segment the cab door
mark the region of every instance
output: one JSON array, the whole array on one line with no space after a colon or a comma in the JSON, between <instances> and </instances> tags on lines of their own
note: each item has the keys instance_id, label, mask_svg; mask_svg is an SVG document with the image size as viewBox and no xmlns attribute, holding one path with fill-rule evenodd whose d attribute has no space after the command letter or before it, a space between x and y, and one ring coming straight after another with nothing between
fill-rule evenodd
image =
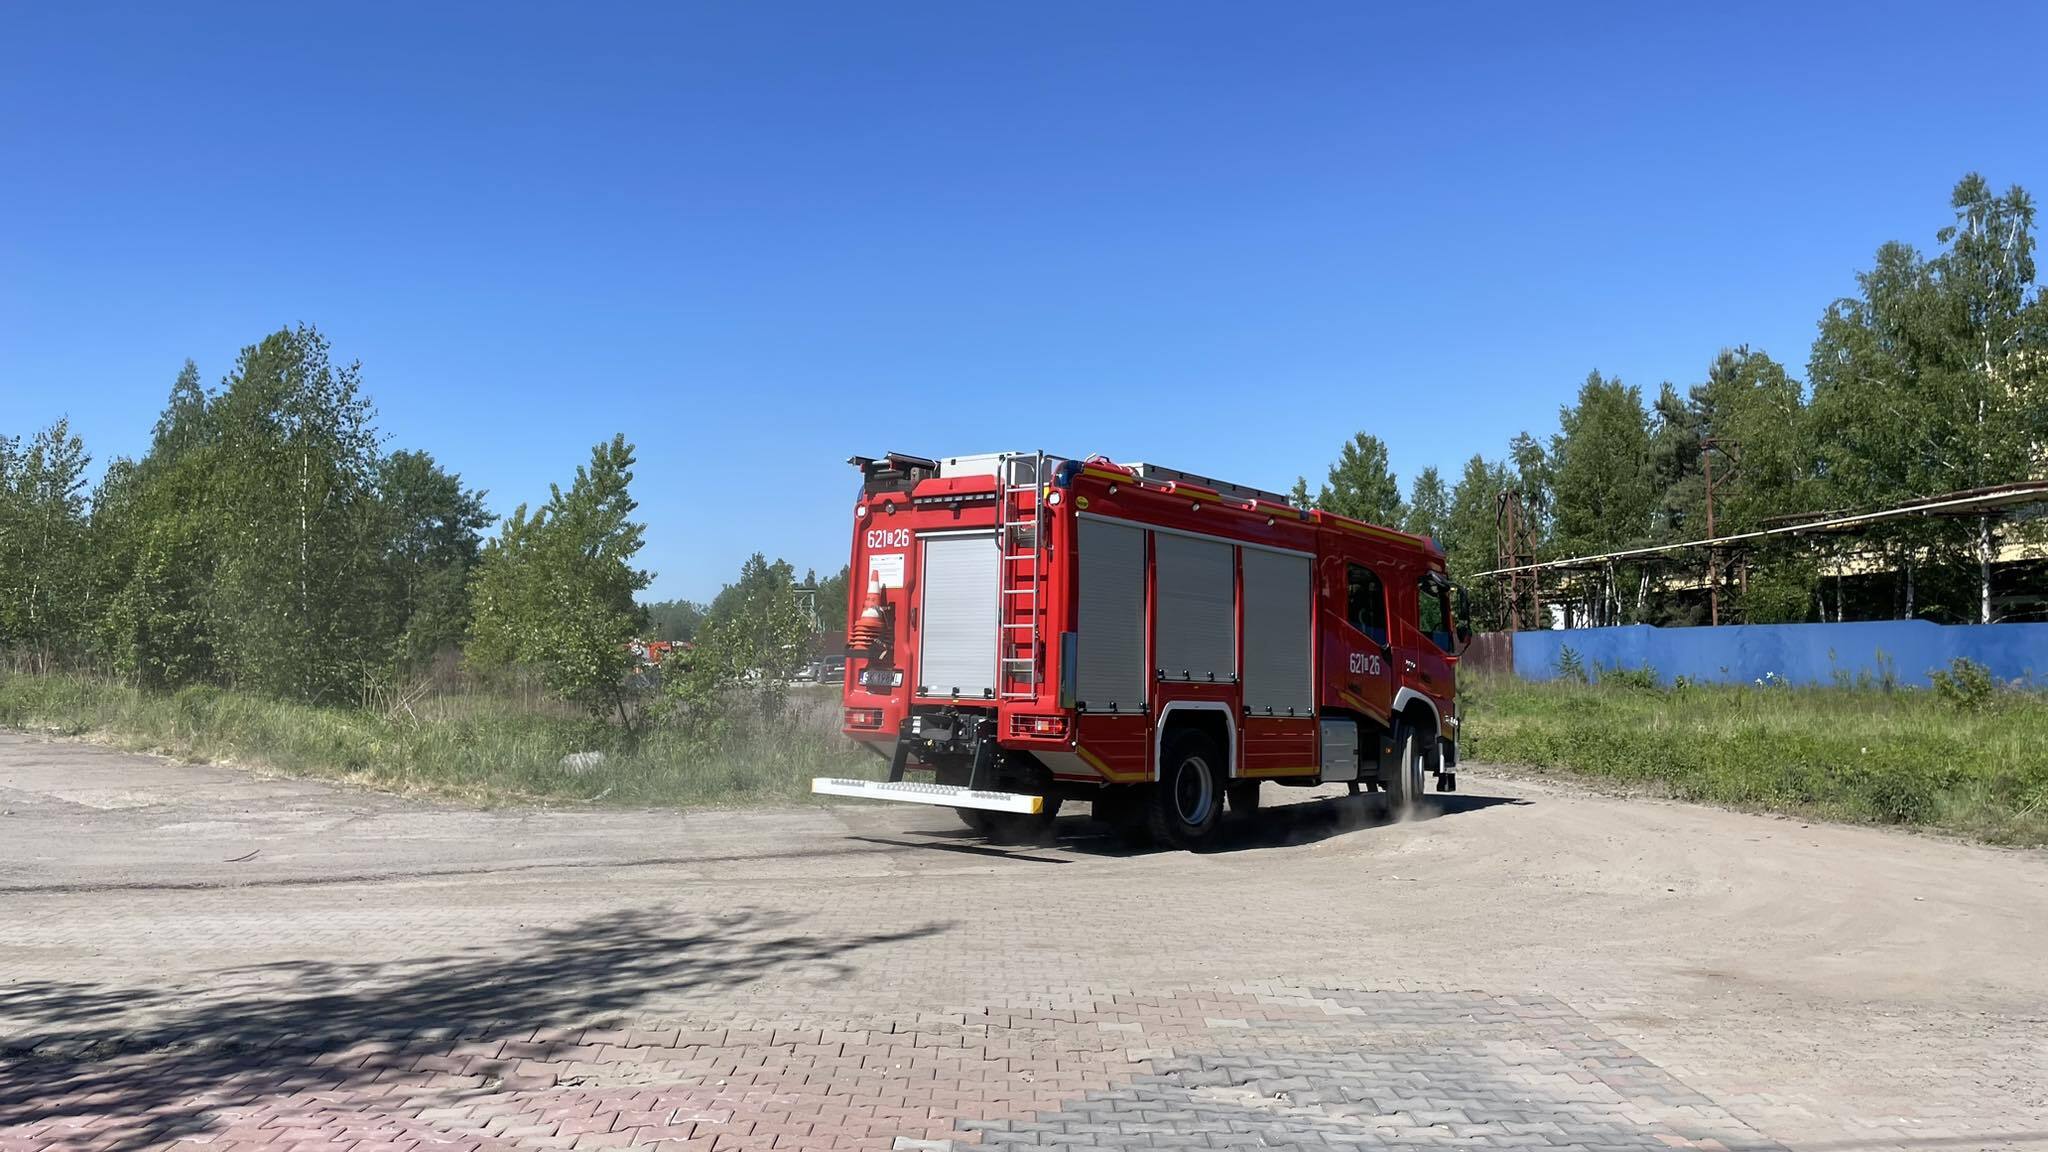
<instances>
[{"instance_id":1,"label":"cab door","mask_svg":"<svg viewBox=\"0 0 2048 1152\"><path fill-rule=\"evenodd\" d=\"M1456 648L1451 609L1451 588L1439 573L1428 572L1414 585L1413 616L1404 620L1406 626L1397 630L1396 656L1401 660L1403 679L1432 700L1441 714L1446 714L1455 692L1453 659Z\"/></svg>"},{"instance_id":2,"label":"cab door","mask_svg":"<svg viewBox=\"0 0 2048 1152\"><path fill-rule=\"evenodd\" d=\"M1335 699L1328 702L1357 711L1382 722L1390 718L1395 687L1387 586L1379 565L1343 556L1325 560L1326 626L1323 630L1322 668Z\"/></svg>"}]
</instances>

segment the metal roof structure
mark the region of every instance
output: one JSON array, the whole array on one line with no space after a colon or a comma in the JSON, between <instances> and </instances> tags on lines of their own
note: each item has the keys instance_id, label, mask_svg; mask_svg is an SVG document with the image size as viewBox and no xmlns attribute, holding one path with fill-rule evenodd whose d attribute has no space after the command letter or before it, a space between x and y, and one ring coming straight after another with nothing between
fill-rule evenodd
<instances>
[{"instance_id":1,"label":"metal roof structure","mask_svg":"<svg viewBox=\"0 0 2048 1152\"><path fill-rule=\"evenodd\" d=\"M1647 557L1695 548L1722 546L1771 538L1850 533L1875 524L1901 520L1936 518L1966 518L1997 512L2003 519L2024 509L2036 516L2048 512L2048 480L2032 480L1940 494L1888 508L1856 512L1821 512L1776 518L1761 529L1728 535L1505 567L1472 574L1471 579L1550 570L1556 571L1597 569L1619 560Z\"/></svg>"}]
</instances>

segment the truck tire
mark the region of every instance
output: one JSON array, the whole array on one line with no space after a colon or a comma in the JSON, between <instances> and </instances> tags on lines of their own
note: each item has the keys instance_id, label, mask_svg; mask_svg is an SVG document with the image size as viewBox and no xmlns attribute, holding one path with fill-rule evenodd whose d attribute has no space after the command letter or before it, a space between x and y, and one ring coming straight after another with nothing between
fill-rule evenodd
<instances>
[{"instance_id":1,"label":"truck tire","mask_svg":"<svg viewBox=\"0 0 2048 1152\"><path fill-rule=\"evenodd\" d=\"M964 820L966 812L976 812L982 823L979 829L991 842L1002 844L1038 844L1050 841L1061 803L1061 798L1047 798L1041 812L1034 814L992 812L960 809Z\"/></svg>"},{"instance_id":2,"label":"truck tire","mask_svg":"<svg viewBox=\"0 0 2048 1152\"><path fill-rule=\"evenodd\" d=\"M1147 807L1147 824L1156 842L1185 849L1200 847L1213 838L1224 803L1225 770L1221 758L1209 739L1195 731L1184 732L1168 744L1158 783L1152 785Z\"/></svg>"},{"instance_id":3,"label":"truck tire","mask_svg":"<svg viewBox=\"0 0 2048 1152\"><path fill-rule=\"evenodd\" d=\"M1243 815L1254 813L1261 807L1261 781L1254 779L1241 779L1230 782L1226 788L1228 807L1232 813Z\"/></svg>"},{"instance_id":4,"label":"truck tire","mask_svg":"<svg viewBox=\"0 0 2048 1152\"><path fill-rule=\"evenodd\" d=\"M1403 725L1396 729L1394 763L1386 766L1382 775L1388 814L1397 819L1405 819L1412 815L1424 794L1424 753L1421 737L1409 726Z\"/></svg>"},{"instance_id":5,"label":"truck tire","mask_svg":"<svg viewBox=\"0 0 2048 1152\"><path fill-rule=\"evenodd\" d=\"M935 783L951 786L964 786L968 783L971 765L966 757L950 757L933 767ZM979 809L955 808L954 812L967 828L979 835L988 836L992 827L991 818L997 814Z\"/></svg>"}]
</instances>

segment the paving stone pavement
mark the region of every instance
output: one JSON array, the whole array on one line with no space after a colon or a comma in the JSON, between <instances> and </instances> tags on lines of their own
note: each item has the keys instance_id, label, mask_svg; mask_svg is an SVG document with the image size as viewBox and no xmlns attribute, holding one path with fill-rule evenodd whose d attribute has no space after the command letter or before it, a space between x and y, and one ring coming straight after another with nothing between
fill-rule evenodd
<instances>
[{"instance_id":1,"label":"paving stone pavement","mask_svg":"<svg viewBox=\"0 0 2048 1152\"><path fill-rule=\"evenodd\" d=\"M2048 1146L2048 866L2039 854L2004 853L1867 830L1827 828L1461 774L1482 795L1441 798L1436 819L1391 826L1360 802L1310 795L1240 826L1217 854L1129 853L1074 819L1051 846L999 850L965 836L946 813L859 806L750 812L477 811L0 735L0 1149L404 1149L1265 1148L1904 1149Z\"/></svg>"},{"instance_id":2,"label":"paving stone pavement","mask_svg":"<svg viewBox=\"0 0 2048 1152\"><path fill-rule=\"evenodd\" d=\"M261 1024L246 1018L164 1028L76 1052L36 1051L0 1068L44 1093L16 1115L10 1139L25 1147L144 1147L179 1141L231 1148L286 1141L334 1146L568 1147L851 1148L985 1145L992 1148L1347 1147L1370 1145L1604 1148L1779 1148L1554 999L1469 993L1288 988L1188 990L1168 996L1102 992L1055 1006L847 1022L836 1030L732 1020L727 1028L540 1029L510 1041L502 1024L481 1018L421 1029L421 1010L465 999L449 984L416 1005L410 993L360 1006L323 1000Z\"/></svg>"}]
</instances>

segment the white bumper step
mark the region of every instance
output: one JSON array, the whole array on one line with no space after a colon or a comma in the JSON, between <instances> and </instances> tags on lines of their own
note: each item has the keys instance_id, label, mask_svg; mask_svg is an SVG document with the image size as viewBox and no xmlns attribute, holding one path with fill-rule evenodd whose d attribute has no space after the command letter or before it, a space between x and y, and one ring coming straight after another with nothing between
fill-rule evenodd
<instances>
[{"instance_id":1,"label":"white bumper step","mask_svg":"<svg viewBox=\"0 0 2048 1152\"><path fill-rule=\"evenodd\" d=\"M1015 793L974 790L961 786L905 781L893 783L882 781L826 778L813 778L812 792L816 794L923 804L956 808L966 808L1008 813L1037 814L1043 812L1043 797Z\"/></svg>"}]
</instances>

